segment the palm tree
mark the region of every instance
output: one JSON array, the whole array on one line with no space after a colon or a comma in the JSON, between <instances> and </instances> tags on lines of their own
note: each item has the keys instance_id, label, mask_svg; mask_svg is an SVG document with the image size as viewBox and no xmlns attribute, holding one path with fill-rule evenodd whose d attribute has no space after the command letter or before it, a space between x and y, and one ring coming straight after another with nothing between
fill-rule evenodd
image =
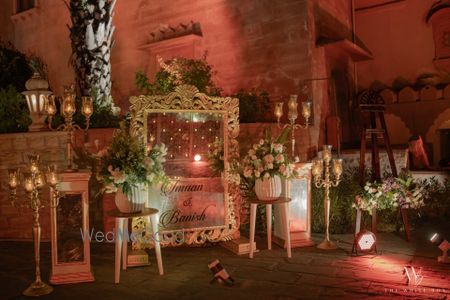
<instances>
[{"instance_id":1,"label":"palm tree","mask_svg":"<svg viewBox=\"0 0 450 300\"><path fill-rule=\"evenodd\" d=\"M111 76L110 53L114 42L112 38L115 28L112 23L112 20L114 12L115 0L70 0L70 4L65 3L70 11L72 24L69 28L72 48L72 64L75 70L77 90L83 95L90 95L94 94L96 103L101 107L113 106L111 94Z\"/></svg>"}]
</instances>

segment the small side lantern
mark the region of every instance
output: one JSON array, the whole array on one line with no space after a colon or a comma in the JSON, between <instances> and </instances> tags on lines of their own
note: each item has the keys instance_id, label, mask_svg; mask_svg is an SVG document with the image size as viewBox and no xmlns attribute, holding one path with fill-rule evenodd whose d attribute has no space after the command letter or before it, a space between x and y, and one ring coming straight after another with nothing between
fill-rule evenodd
<instances>
[{"instance_id":1,"label":"small side lantern","mask_svg":"<svg viewBox=\"0 0 450 300\"><path fill-rule=\"evenodd\" d=\"M41 77L39 73L35 72L31 78L25 84L27 91L22 92L26 99L32 121L31 125L29 127L29 131L42 131L47 129L47 125L45 124L45 120L47 116L44 107L46 97L52 93L48 89L49 86L47 81Z\"/></svg>"}]
</instances>

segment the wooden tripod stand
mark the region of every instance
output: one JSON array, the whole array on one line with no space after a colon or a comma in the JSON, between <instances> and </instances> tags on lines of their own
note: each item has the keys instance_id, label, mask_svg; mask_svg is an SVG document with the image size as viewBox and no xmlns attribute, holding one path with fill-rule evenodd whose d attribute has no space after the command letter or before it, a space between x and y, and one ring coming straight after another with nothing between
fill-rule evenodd
<instances>
[{"instance_id":1,"label":"wooden tripod stand","mask_svg":"<svg viewBox=\"0 0 450 300\"><path fill-rule=\"evenodd\" d=\"M364 187L365 179L365 164L366 142L367 137L371 140L371 170L371 180L380 182L381 180L380 159L378 141L379 138L384 139L384 143L388 157L393 177L398 177L396 166L387 128L384 115L385 106L384 105L384 100L378 92L369 89L360 94L359 99L359 106L363 119L363 124L361 134L360 157L359 171L360 185ZM405 230L407 240L410 241L410 234L409 225L407 217L407 211L403 209L398 210L401 214ZM377 228L377 213L375 209L372 213L372 232L376 234Z\"/></svg>"}]
</instances>

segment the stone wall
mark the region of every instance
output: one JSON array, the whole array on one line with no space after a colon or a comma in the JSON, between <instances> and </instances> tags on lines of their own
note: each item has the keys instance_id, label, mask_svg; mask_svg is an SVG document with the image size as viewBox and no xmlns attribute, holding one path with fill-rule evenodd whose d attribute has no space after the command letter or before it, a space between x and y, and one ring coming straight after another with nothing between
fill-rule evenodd
<instances>
[{"instance_id":1,"label":"stone wall","mask_svg":"<svg viewBox=\"0 0 450 300\"><path fill-rule=\"evenodd\" d=\"M358 63L358 83L362 89L367 88L376 80L388 86L392 86L394 81L400 77L412 83L416 81L418 76L425 73L438 73L439 71L434 64L435 48L431 25L426 22L425 17L435 0L406 0L404 1L379 1L387 4L370 8L369 4L363 5L363 1L355 1L357 6L355 30L357 35L361 38L373 54L374 59Z\"/></svg>"},{"instance_id":2,"label":"stone wall","mask_svg":"<svg viewBox=\"0 0 450 300\"><path fill-rule=\"evenodd\" d=\"M214 79L219 87L223 88L225 93L232 93L241 88L249 89L257 87L267 90L278 97L300 92L300 81L309 76L310 63L309 56L310 48L308 27L306 26L307 0L288 0L284 1L258 0L243 1L237 0L199 0L195 1L175 0L171 1L117 1L113 20L116 30L114 34L115 41L111 56L113 88L113 96L123 109L128 106L128 98L137 92L134 82L135 71L141 70L152 76L159 67L155 64L156 54L166 59L176 55L199 58L207 51L208 55L207 59L217 73ZM69 12L63 1L38 1L38 7L31 12L11 16L13 1L5 1L0 12L1 19L5 26L0 29L0 37L5 40L9 40L20 50L26 53L33 53L41 57L48 66L50 85L55 93L61 94L63 85L73 81L74 74L70 65L71 49L68 29L66 24L70 24ZM200 33L194 41L184 39L170 38L155 43L151 34L156 32L177 30L192 22L199 24Z\"/></svg>"}]
</instances>

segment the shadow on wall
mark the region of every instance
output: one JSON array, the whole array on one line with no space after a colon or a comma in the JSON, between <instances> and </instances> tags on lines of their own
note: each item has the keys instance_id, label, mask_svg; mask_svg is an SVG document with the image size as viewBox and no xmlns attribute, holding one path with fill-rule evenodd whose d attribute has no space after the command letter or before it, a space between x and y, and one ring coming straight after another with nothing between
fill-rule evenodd
<instances>
[{"instance_id":1,"label":"shadow on wall","mask_svg":"<svg viewBox=\"0 0 450 300\"><path fill-rule=\"evenodd\" d=\"M409 128L407 127L405 123L400 117L393 114L386 113L385 116L386 124L387 126L390 139L392 145L405 145L407 144L409 139L413 134Z\"/></svg>"}]
</instances>

